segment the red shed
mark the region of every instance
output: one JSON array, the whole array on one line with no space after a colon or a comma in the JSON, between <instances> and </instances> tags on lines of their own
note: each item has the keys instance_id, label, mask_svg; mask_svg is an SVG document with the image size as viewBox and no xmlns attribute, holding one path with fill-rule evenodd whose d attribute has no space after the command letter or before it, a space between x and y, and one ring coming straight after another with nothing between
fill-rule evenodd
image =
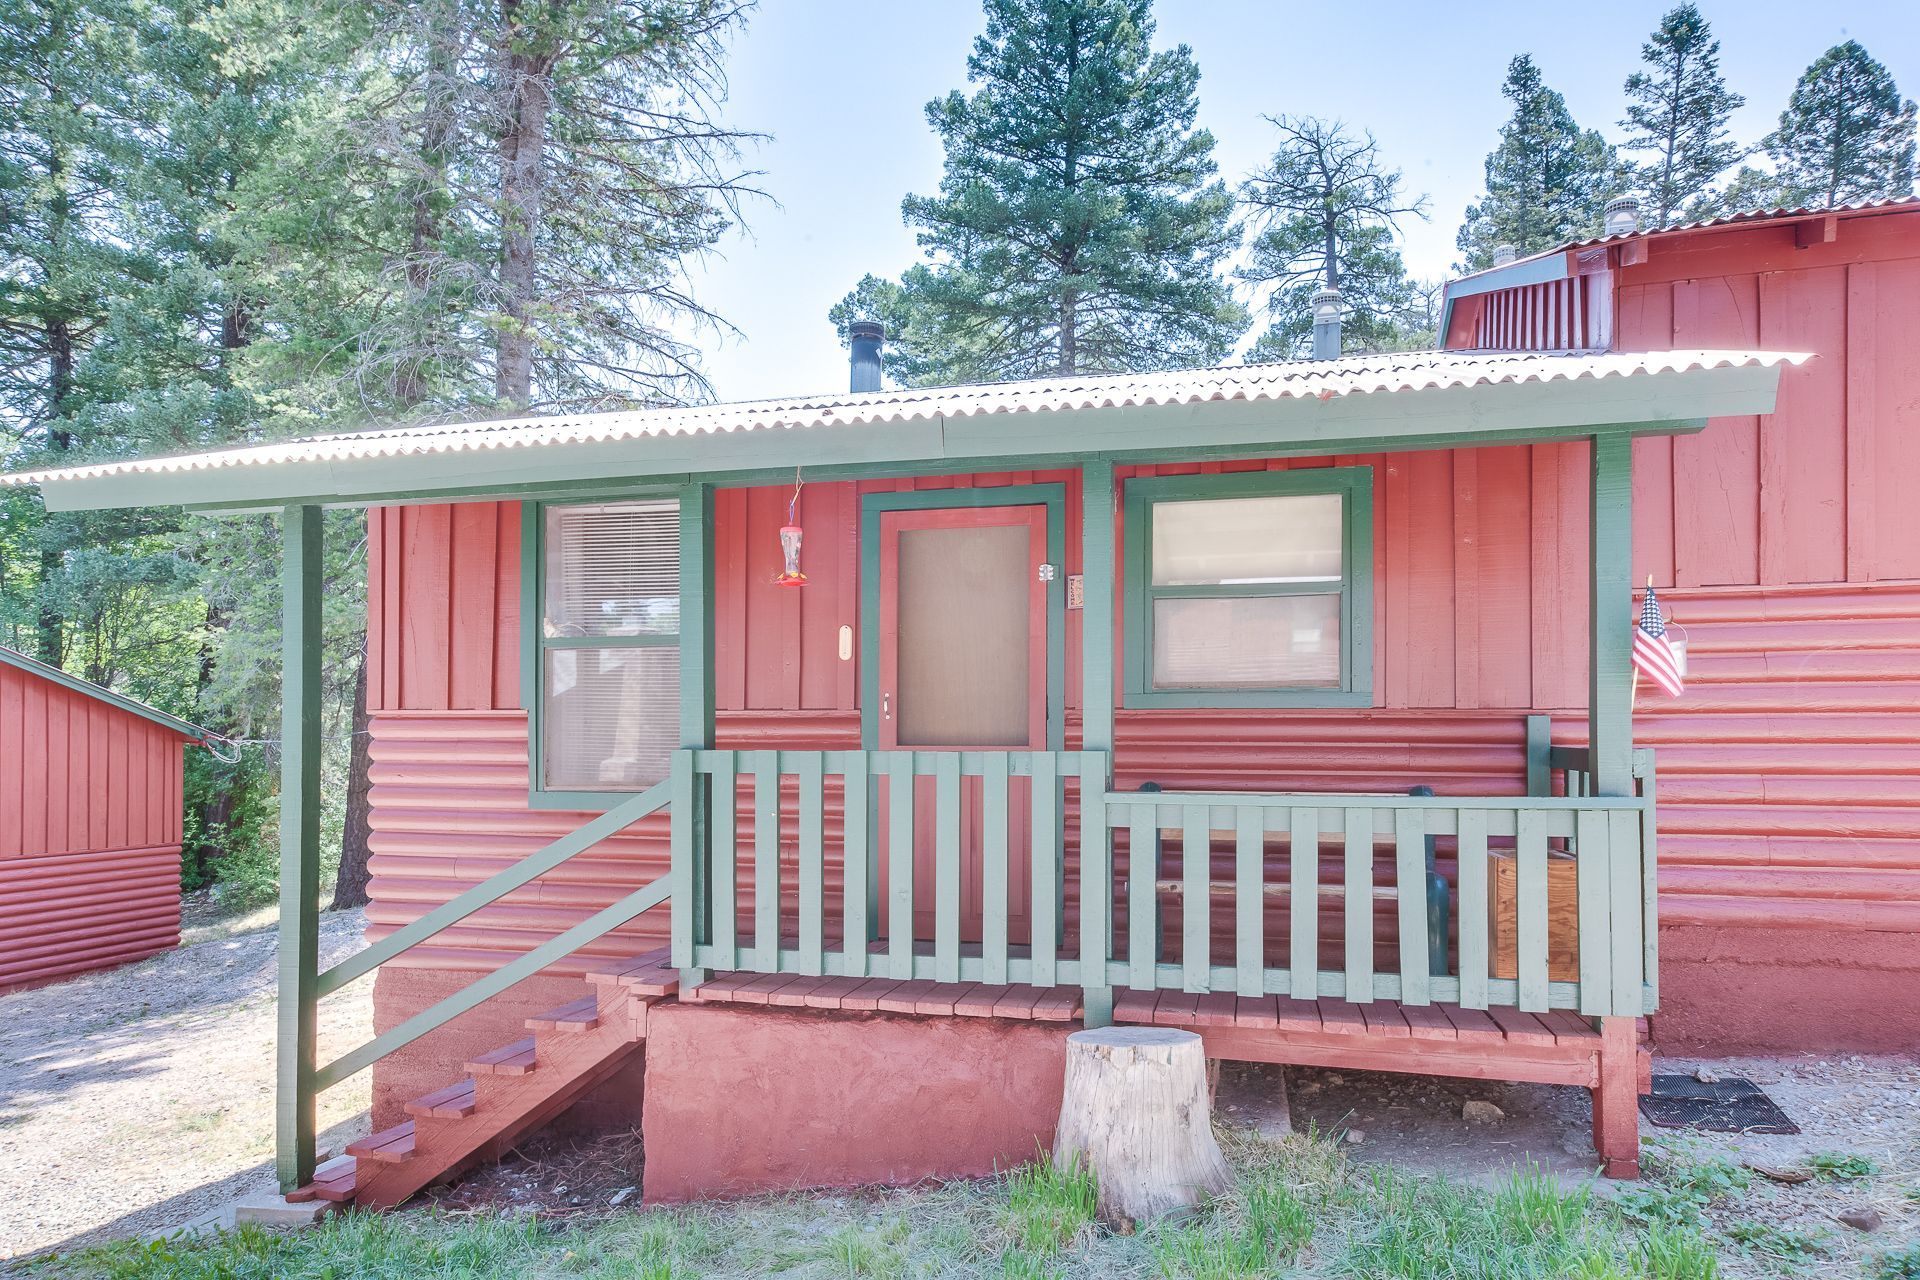
<instances>
[{"instance_id":1,"label":"red shed","mask_svg":"<svg viewBox=\"0 0 1920 1280\"><path fill-rule=\"evenodd\" d=\"M0 646L0 993L148 957L175 946L179 939L183 744L202 740L202 730L175 717Z\"/></svg>"},{"instance_id":2,"label":"red shed","mask_svg":"<svg viewBox=\"0 0 1920 1280\"><path fill-rule=\"evenodd\" d=\"M1613 235L1526 258L1452 283L1447 292L1446 346L1458 351L1587 348L1629 352L1750 344L1813 354L1783 374L1774 413L1714 418L1700 434L1634 442L1634 582L1653 581L1689 640L1693 669L1683 698L1641 697L1634 736L1659 750L1663 1001L1657 1023L1662 1044L1730 1050L1907 1049L1920 1042L1920 514L1920 200L1911 198L1832 210L1778 210L1665 229L1633 230L1631 210Z\"/></svg>"}]
</instances>

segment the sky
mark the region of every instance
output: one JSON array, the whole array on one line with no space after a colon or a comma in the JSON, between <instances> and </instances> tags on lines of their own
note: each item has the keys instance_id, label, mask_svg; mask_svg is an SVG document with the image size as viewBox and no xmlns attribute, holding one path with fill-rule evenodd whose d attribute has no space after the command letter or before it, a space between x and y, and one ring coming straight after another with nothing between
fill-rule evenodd
<instances>
[{"instance_id":1,"label":"sky","mask_svg":"<svg viewBox=\"0 0 1920 1280\"><path fill-rule=\"evenodd\" d=\"M825 313L867 272L895 277L921 254L899 213L903 195L937 190L943 154L923 115L926 102L966 84L965 58L984 24L977 0L763 0L730 49L727 124L771 135L746 155L769 199L747 203L744 221L692 275L696 296L741 332L699 338L716 394L723 401L846 390L848 364ZM1199 124L1213 132L1221 177L1234 184L1270 156L1275 136L1264 115L1305 114L1338 118L1376 135L1385 164L1402 169L1408 190L1429 196L1432 218L1403 225L1407 266L1419 278L1445 277L1457 258L1453 242L1467 204L1479 194L1485 158L1509 109L1499 90L1510 57L1529 51L1580 124L1619 140L1626 79L1668 1L1618 0L1611 4L1327 2L1308 5L1250 0L1157 0L1155 47L1187 44L1201 70ZM1888 66L1906 97L1920 96L1920 1L1836 0L1812 6L1780 0L1699 0L1721 43L1721 65L1731 88L1749 98L1732 123L1736 139L1752 144L1772 128L1802 70L1827 48L1852 37Z\"/></svg>"}]
</instances>

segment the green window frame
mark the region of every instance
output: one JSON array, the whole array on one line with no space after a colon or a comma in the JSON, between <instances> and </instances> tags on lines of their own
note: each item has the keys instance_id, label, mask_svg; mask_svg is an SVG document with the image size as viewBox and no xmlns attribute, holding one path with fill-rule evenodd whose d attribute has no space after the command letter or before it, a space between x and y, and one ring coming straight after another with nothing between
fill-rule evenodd
<instances>
[{"instance_id":1,"label":"green window frame","mask_svg":"<svg viewBox=\"0 0 1920 1280\"><path fill-rule=\"evenodd\" d=\"M1373 562L1372 467L1346 467L1135 478L1124 483L1125 594L1123 600L1126 704L1135 707L1362 707L1373 703ZM1154 605L1163 599L1216 599L1335 594L1331 582L1293 583L1274 582L1155 586L1152 571L1153 527L1156 504L1241 498L1335 494L1342 499L1340 606L1341 676L1338 685L1280 685L1268 687L1154 686Z\"/></svg>"},{"instance_id":2,"label":"green window frame","mask_svg":"<svg viewBox=\"0 0 1920 1280\"><path fill-rule=\"evenodd\" d=\"M677 658L686 622L678 613L686 594L680 581L682 521L679 495L673 490L648 489L543 502L525 501L522 507L522 632L521 675L522 701L528 715L529 805L536 809L605 810L661 779L602 786L550 785L546 741L550 710L549 659L569 653L581 664L624 651L668 649L676 659L665 666L672 673L675 703L672 713L659 717L668 755L680 745L680 665ZM639 630L591 634L549 634L549 519L557 513L606 511L630 506L655 512L654 526L672 531L671 542L663 541L657 559L674 567L672 626L666 625L666 614L657 607L647 626Z\"/></svg>"}]
</instances>

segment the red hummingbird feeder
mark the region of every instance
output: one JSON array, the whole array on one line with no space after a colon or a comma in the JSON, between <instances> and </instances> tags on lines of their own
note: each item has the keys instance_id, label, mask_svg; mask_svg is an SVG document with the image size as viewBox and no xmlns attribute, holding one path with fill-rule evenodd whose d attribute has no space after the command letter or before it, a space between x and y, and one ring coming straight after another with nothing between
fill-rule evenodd
<instances>
[{"instance_id":1,"label":"red hummingbird feeder","mask_svg":"<svg viewBox=\"0 0 1920 1280\"><path fill-rule=\"evenodd\" d=\"M807 578L799 568L803 537L803 532L797 521L797 507L803 485L797 468L795 489L790 500L788 522L778 530L783 562L783 571L774 578L775 585L783 587L800 587L806 584Z\"/></svg>"}]
</instances>

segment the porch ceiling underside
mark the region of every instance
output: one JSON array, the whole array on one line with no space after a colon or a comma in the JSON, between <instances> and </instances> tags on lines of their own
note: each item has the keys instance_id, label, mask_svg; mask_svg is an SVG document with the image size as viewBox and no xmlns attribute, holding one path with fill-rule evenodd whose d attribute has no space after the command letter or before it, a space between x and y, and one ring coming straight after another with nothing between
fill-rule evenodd
<instances>
[{"instance_id":1,"label":"porch ceiling underside","mask_svg":"<svg viewBox=\"0 0 1920 1280\"><path fill-rule=\"evenodd\" d=\"M0 475L0 485L37 484L52 511L171 505L230 510L298 504L350 505L491 496L694 477L735 484L754 483L805 465L814 476L1032 468L1100 454L1116 461L1345 453L1528 442L1612 432L1647 434L1700 430L1708 417L1771 412L1782 365L1800 363L1806 355L1750 351L1682 351L1651 353L1419 353L1131 375L1106 376L378 430L176 457Z\"/></svg>"}]
</instances>

